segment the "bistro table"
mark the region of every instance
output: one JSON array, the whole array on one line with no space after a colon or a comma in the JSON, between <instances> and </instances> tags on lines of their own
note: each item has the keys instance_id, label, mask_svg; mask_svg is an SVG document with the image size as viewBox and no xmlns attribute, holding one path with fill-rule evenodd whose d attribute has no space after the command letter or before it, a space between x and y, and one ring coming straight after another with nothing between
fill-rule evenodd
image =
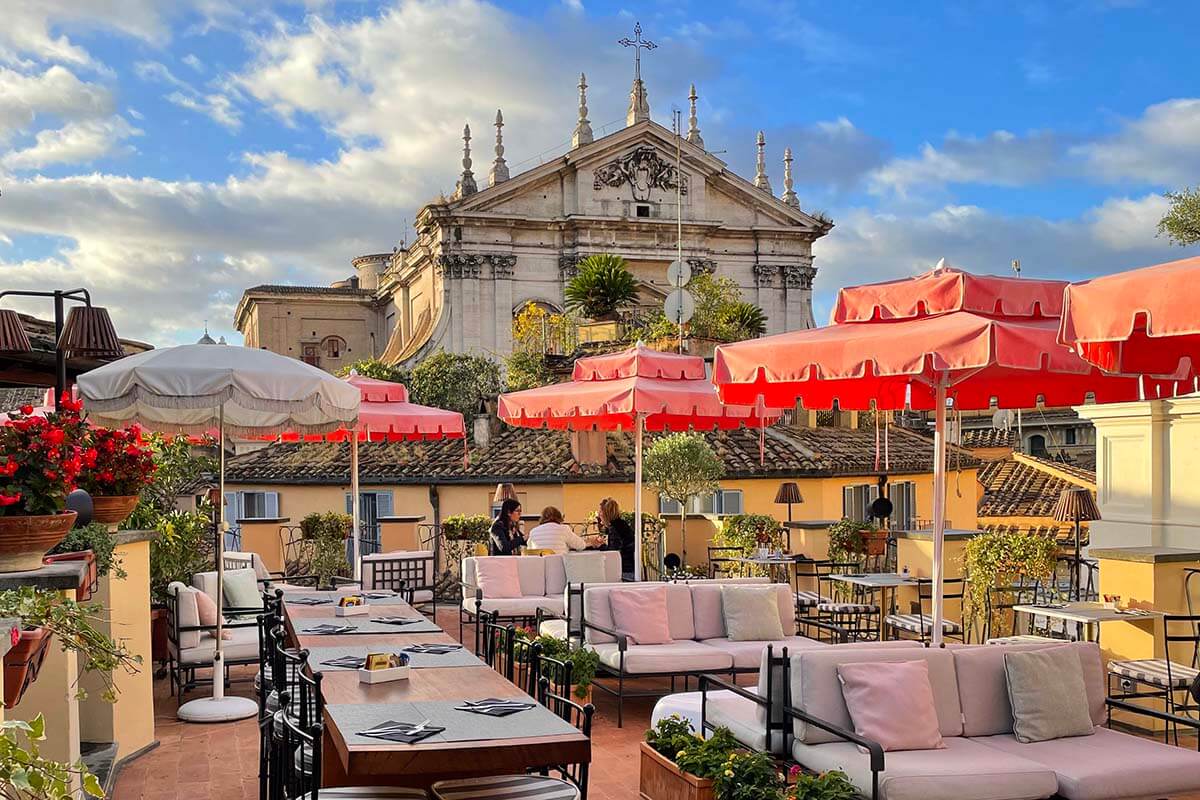
<instances>
[{"instance_id":1,"label":"bistro table","mask_svg":"<svg viewBox=\"0 0 1200 800\"><path fill-rule=\"evenodd\" d=\"M895 613L897 589L903 586L917 586L917 580L909 575L897 573L852 573L850 574L832 574L825 577L831 580L843 583L872 592L879 592L881 601L880 606L879 636L881 640L885 638L884 616ZM887 590L891 590L890 604L884 603Z\"/></svg>"},{"instance_id":2,"label":"bistro table","mask_svg":"<svg viewBox=\"0 0 1200 800\"><path fill-rule=\"evenodd\" d=\"M408 679L374 685L359 683L357 670L322 670L321 692L325 707L322 753L324 786L387 785L426 787L439 780L516 773L558 765L590 762L590 740L481 661L480 665L413 668ZM373 712L367 705L394 708L435 708L451 703L490 698L518 698L535 704L534 708L506 718L508 725L479 727L491 731L490 738L474 740L451 740L439 735L412 745L360 738L361 720ZM458 644L445 632L405 633L403 627L386 634L316 635L297 632L313 624L355 619L334 617L333 605L289 605L285 599L285 623L294 642L303 649L342 648L367 648L377 652L397 651L414 644ZM402 602L371 609L371 616L420 616L416 610ZM549 735L507 736L525 717L533 729L558 731Z\"/></svg>"},{"instance_id":3,"label":"bistro table","mask_svg":"<svg viewBox=\"0 0 1200 800\"><path fill-rule=\"evenodd\" d=\"M1099 625L1111 622L1153 623L1164 616L1163 612L1146 609L1118 610L1097 602L1073 602L1043 605L1031 604L1021 604L1013 607L1014 612L1027 614L1031 617L1039 616L1078 624L1083 628L1085 640L1099 642Z\"/></svg>"},{"instance_id":4,"label":"bistro table","mask_svg":"<svg viewBox=\"0 0 1200 800\"><path fill-rule=\"evenodd\" d=\"M737 557L728 559L730 562L745 565L764 567L768 569L772 581L778 583L791 583L790 569L795 566L797 556L787 553L765 555L763 556Z\"/></svg>"}]
</instances>

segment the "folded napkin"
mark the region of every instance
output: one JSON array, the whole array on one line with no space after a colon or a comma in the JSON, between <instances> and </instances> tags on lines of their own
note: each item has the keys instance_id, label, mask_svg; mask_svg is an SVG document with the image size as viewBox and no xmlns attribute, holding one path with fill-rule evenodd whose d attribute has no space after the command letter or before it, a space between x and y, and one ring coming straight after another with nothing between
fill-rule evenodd
<instances>
[{"instance_id":1,"label":"folded napkin","mask_svg":"<svg viewBox=\"0 0 1200 800\"><path fill-rule=\"evenodd\" d=\"M354 626L344 626L329 624L322 624L301 631L300 633L318 635L332 635L352 633L357 630Z\"/></svg>"},{"instance_id":2,"label":"folded napkin","mask_svg":"<svg viewBox=\"0 0 1200 800\"><path fill-rule=\"evenodd\" d=\"M462 649L462 645L456 644L417 644L404 648L405 651L415 653L439 655L443 655L452 653Z\"/></svg>"},{"instance_id":3,"label":"folded napkin","mask_svg":"<svg viewBox=\"0 0 1200 800\"><path fill-rule=\"evenodd\" d=\"M466 701L461 706L456 706L454 710L485 715L495 717L503 717L533 708L536 704L515 700L508 700L492 698L479 701Z\"/></svg>"},{"instance_id":4,"label":"folded napkin","mask_svg":"<svg viewBox=\"0 0 1200 800\"><path fill-rule=\"evenodd\" d=\"M332 599L311 597L300 597L298 598L289 600L285 598L285 603L296 605L305 605L312 606L328 604L332 602Z\"/></svg>"},{"instance_id":5,"label":"folded napkin","mask_svg":"<svg viewBox=\"0 0 1200 800\"><path fill-rule=\"evenodd\" d=\"M358 735L386 740L399 743L412 744L439 733L443 732L446 728L431 726L428 722L419 724L388 721L375 726L370 729L358 732Z\"/></svg>"},{"instance_id":6,"label":"folded napkin","mask_svg":"<svg viewBox=\"0 0 1200 800\"><path fill-rule=\"evenodd\" d=\"M365 663L365 658L353 656L345 656L319 662L324 666L348 669L358 669L363 667Z\"/></svg>"},{"instance_id":7,"label":"folded napkin","mask_svg":"<svg viewBox=\"0 0 1200 800\"><path fill-rule=\"evenodd\" d=\"M418 617L411 618L405 617L377 617L372 620L373 622L390 625L403 625L419 623L424 621L424 618Z\"/></svg>"}]
</instances>

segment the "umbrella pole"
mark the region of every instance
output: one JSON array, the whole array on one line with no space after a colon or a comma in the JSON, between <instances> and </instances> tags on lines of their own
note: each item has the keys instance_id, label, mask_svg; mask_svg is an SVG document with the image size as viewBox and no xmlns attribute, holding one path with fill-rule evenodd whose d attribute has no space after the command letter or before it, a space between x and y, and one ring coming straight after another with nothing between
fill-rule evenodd
<instances>
[{"instance_id":1,"label":"umbrella pole","mask_svg":"<svg viewBox=\"0 0 1200 800\"><path fill-rule=\"evenodd\" d=\"M635 550L634 573L635 581L639 582L643 579L642 568L642 550L643 546L642 527L642 479L644 416L639 412L636 416L635 427L635 491L634 506Z\"/></svg>"},{"instance_id":2,"label":"umbrella pole","mask_svg":"<svg viewBox=\"0 0 1200 800\"><path fill-rule=\"evenodd\" d=\"M219 499L217 505L216 591L218 608L223 610L224 553L225 549L226 521L225 510L225 462L224 439L224 404L218 410L219 485ZM223 631L224 613L218 613L213 668L213 698L220 701L224 696Z\"/></svg>"},{"instance_id":3,"label":"umbrella pole","mask_svg":"<svg viewBox=\"0 0 1200 800\"><path fill-rule=\"evenodd\" d=\"M358 436L356 431L351 431L350 457L351 499L351 515L352 519L351 534L350 563L353 581L361 581L361 547L360 536L361 516L360 501Z\"/></svg>"},{"instance_id":4,"label":"umbrella pole","mask_svg":"<svg viewBox=\"0 0 1200 800\"><path fill-rule=\"evenodd\" d=\"M931 646L938 647L942 646L943 594L943 549L945 524L946 414L946 380L944 374L939 373L936 378L935 398L934 469L933 515L934 519L932 571L933 596Z\"/></svg>"}]
</instances>

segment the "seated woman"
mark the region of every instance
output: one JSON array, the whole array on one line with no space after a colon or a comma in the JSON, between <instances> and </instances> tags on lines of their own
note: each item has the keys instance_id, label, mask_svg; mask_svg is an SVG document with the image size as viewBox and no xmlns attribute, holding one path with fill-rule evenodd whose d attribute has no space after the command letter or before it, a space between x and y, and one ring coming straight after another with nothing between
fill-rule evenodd
<instances>
[{"instance_id":1,"label":"seated woman","mask_svg":"<svg viewBox=\"0 0 1200 800\"><path fill-rule=\"evenodd\" d=\"M521 504L513 498L504 500L499 513L491 525L489 540L489 555L519 555L520 548L526 544L520 528Z\"/></svg>"},{"instance_id":2,"label":"seated woman","mask_svg":"<svg viewBox=\"0 0 1200 800\"><path fill-rule=\"evenodd\" d=\"M600 501L597 519L602 534L607 535L607 542L601 549L620 552L622 564L622 581L634 581L635 539L634 529L621 517L620 508L616 500L609 496Z\"/></svg>"},{"instance_id":3,"label":"seated woman","mask_svg":"<svg viewBox=\"0 0 1200 800\"><path fill-rule=\"evenodd\" d=\"M560 510L552 506L547 506L541 513L539 524L528 533L528 547L532 549L549 550L557 554L562 554L572 550L584 550L587 546L587 542L580 537L567 525L563 523L563 517Z\"/></svg>"}]
</instances>

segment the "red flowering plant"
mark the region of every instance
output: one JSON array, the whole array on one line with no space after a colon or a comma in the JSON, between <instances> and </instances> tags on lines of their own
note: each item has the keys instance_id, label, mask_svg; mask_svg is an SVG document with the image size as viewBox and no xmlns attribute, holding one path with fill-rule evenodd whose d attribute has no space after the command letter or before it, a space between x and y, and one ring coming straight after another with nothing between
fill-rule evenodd
<instances>
[{"instance_id":1,"label":"red flowering plant","mask_svg":"<svg viewBox=\"0 0 1200 800\"><path fill-rule=\"evenodd\" d=\"M81 454L85 470L79 475L79 487L96 497L137 496L152 480L156 467L153 448L143 437L141 429L135 425L124 429L95 428L89 431Z\"/></svg>"},{"instance_id":2,"label":"red flowering plant","mask_svg":"<svg viewBox=\"0 0 1200 800\"><path fill-rule=\"evenodd\" d=\"M60 402L60 409L44 416L34 416L32 407L27 405L8 415L8 419L0 429L0 516L56 515L64 509L66 496L76 488L78 478L85 465L83 451L88 429L80 416L82 404L67 393Z\"/></svg>"}]
</instances>

